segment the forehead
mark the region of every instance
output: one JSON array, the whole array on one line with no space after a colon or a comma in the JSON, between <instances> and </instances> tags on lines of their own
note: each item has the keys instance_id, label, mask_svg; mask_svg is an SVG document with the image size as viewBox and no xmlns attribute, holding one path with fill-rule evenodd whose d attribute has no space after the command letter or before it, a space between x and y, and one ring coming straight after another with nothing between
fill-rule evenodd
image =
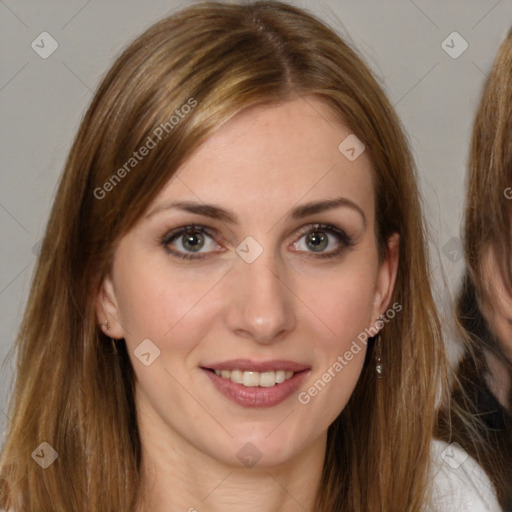
<instances>
[{"instance_id":1,"label":"forehead","mask_svg":"<svg viewBox=\"0 0 512 512\"><path fill-rule=\"evenodd\" d=\"M351 130L340 122L326 104L314 97L295 99L282 104L252 107L243 111L228 121L203 144L180 168L175 179L171 179L154 202L176 198L228 204L234 210L253 212L263 209L270 215L294 205L318 199L346 196L361 206L373 218L373 189L371 165L365 152L351 162L339 148L340 144L351 135Z\"/></svg>"}]
</instances>

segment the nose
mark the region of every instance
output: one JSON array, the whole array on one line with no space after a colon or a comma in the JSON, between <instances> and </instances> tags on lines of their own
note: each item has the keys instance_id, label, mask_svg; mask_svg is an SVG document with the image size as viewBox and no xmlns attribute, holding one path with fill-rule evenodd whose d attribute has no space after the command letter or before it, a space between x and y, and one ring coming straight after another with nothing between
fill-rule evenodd
<instances>
[{"instance_id":1,"label":"nose","mask_svg":"<svg viewBox=\"0 0 512 512\"><path fill-rule=\"evenodd\" d=\"M285 270L283 265L278 266L271 256L266 256L265 252L255 261L249 264L241 259L236 263L237 267L230 277L231 304L227 316L228 328L237 335L253 340L261 344L268 344L283 338L288 333L294 330L296 323L296 317L294 309L295 296L284 279Z\"/></svg>"}]
</instances>

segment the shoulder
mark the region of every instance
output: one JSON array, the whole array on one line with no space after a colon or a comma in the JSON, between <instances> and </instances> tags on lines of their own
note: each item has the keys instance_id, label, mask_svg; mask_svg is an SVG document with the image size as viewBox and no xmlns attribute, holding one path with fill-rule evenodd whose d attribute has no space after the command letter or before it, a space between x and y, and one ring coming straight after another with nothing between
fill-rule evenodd
<instances>
[{"instance_id":1,"label":"shoulder","mask_svg":"<svg viewBox=\"0 0 512 512\"><path fill-rule=\"evenodd\" d=\"M493 485L484 471L475 460L466 453L461 446L456 443L449 444L439 440L434 440L431 447L432 472L431 491L431 497L434 509L439 511L478 512L501 512L502 510L497 500Z\"/></svg>"}]
</instances>

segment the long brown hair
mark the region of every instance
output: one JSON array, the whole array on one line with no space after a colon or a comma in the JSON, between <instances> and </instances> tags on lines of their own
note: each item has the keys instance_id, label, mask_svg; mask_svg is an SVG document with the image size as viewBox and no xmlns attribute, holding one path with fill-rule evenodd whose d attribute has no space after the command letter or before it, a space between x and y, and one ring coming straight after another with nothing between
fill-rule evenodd
<instances>
[{"instance_id":1,"label":"long brown hair","mask_svg":"<svg viewBox=\"0 0 512 512\"><path fill-rule=\"evenodd\" d=\"M494 298L487 285L486 273L483 267L484 252L492 247L496 257L497 268L507 290L512 293L512 206L512 29L499 48L490 73L487 79L479 107L474 121L469 158L467 201L465 212L464 243L468 275L476 290L481 301L494 305Z\"/></svg>"},{"instance_id":2,"label":"long brown hair","mask_svg":"<svg viewBox=\"0 0 512 512\"><path fill-rule=\"evenodd\" d=\"M445 440L458 442L487 472L495 488L500 504L508 510L512 508L512 421L509 414L492 396L487 384L491 373L486 360L486 353L491 353L506 365L512 383L512 362L485 314L486 309L502 308L489 286L488 270L484 262L486 254L491 248L495 257L496 270L509 294L512 294L512 261L510 257L512 245L512 29L498 51L486 82L474 122L469 155L467 193L464 223L464 245L467 270L457 300L457 323L465 351L458 368L449 405L440 412L439 435ZM464 418L463 413L472 415L471 422ZM511 393L508 400L509 412L512 407Z\"/></svg>"},{"instance_id":3,"label":"long brown hair","mask_svg":"<svg viewBox=\"0 0 512 512\"><path fill-rule=\"evenodd\" d=\"M18 373L10 411L12 417L1 461L0 506L13 506L20 497L24 511L132 511L141 496L140 449L133 395L133 376L125 346L120 343L117 355L96 323L94 300L119 240L137 221L153 199L181 165L220 125L247 107L311 94L322 99L365 145L373 167L379 249L383 255L389 235L400 233L399 270L391 303L398 302L403 308L381 333L385 373L381 380L376 379L374 353L368 352L367 363L349 403L329 429L324 469L315 511L422 511L428 484L430 446L435 418L436 391L445 366L439 323L430 290L424 228L412 159L402 128L388 100L360 57L330 28L302 10L279 2L265 1L242 5L214 3L194 5L152 26L122 53L102 82L81 125L64 170L45 235L17 345ZM195 105L142 160L124 170L122 181L113 178L132 156L182 106L192 101ZM45 440L60 454L56 462L44 471L31 458L31 452Z\"/></svg>"}]
</instances>

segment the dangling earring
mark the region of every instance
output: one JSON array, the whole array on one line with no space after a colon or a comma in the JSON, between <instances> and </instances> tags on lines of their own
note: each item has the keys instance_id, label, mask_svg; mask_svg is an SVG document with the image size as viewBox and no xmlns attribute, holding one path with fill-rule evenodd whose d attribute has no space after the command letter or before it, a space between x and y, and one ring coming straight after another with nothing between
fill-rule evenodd
<instances>
[{"instance_id":1,"label":"dangling earring","mask_svg":"<svg viewBox=\"0 0 512 512\"><path fill-rule=\"evenodd\" d=\"M381 379L383 372L383 366L381 358L382 354L381 347L381 339L380 332L379 332L376 337L375 342L374 340L375 345L374 349L375 351L376 367L375 368L378 380L379 379Z\"/></svg>"},{"instance_id":2,"label":"dangling earring","mask_svg":"<svg viewBox=\"0 0 512 512\"><path fill-rule=\"evenodd\" d=\"M111 338L110 338L113 350L115 355L117 356L118 354L117 344L115 339Z\"/></svg>"}]
</instances>

